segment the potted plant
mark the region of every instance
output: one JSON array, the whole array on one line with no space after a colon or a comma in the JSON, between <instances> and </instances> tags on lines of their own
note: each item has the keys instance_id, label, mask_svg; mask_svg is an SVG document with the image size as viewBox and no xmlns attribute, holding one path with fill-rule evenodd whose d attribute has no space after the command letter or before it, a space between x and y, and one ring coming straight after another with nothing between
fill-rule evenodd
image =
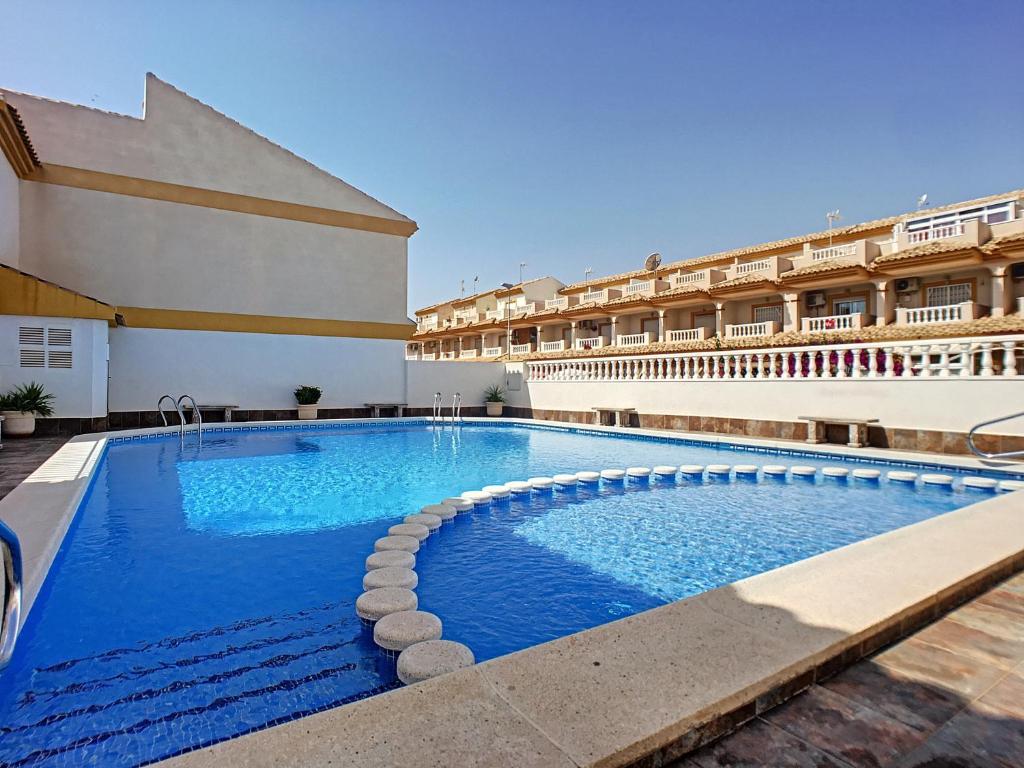
<instances>
[{"instance_id":1,"label":"potted plant","mask_svg":"<svg viewBox=\"0 0 1024 768\"><path fill-rule=\"evenodd\" d=\"M298 405L298 418L301 420L311 420L317 418L317 405L323 393L319 387L303 385L298 387L294 392L295 399Z\"/></svg>"},{"instance_id":2,"label":"potted plant","mask_svg":"<svg viewBox=\"0 0 1024 768\"><path fill-rule=\"evenodd\" d=\"M502 415L505 398L504 393L501 387L497 385L494 385L485 390L485 403L487 416L496 417Z\"/></svg>"},{"instance_id":3,"label":"potted plant","mask_svg":"<svg viewBox=\"0 0 1024 768\"><path fill-rule=\"evenodd\" d=\"M43 386L35 382L19 386L0 397L0 415L5 417L3 429L8 436L27 436L33 434L35 427L35 417L50 417L53 413L52 404L54 400L54 395L46 393Z\"/></svg>"}]
</instances>

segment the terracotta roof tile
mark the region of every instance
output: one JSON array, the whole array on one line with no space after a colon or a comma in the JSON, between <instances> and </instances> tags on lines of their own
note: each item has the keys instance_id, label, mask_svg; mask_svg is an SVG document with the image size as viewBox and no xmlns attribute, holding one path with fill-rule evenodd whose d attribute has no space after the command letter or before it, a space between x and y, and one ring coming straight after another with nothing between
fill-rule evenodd
<instances>
[{"instance_id":1,"label":"terracotta roof tile","mask_svg":"<svg viewBox=\"0 0 1024 768\"><path fill-rule=\"evenodd\" d=\"M876 265L882 265L915 259L925 256L962 251L976 250L975 246L959 241L934 241L886 255L876 257L872 263L872 267Z\"/></svg>"},{"instance_id":2,"label":"terracotta roof tile","mask_svg":"<svg viewBox=\"0 0 1024 768\"><path fill-rule=\"evenodd\" d=\"M711 286L710 291L714 291L723 288L727 288L745 285L754 285L765 282L774 283L775 281L765 275L758 273L750 273L717 283Z\"/></svg>"},{"instance_id":3,"label":"terracotta roof tile","mask_svg":"<svg viewBox=\"0 0 1024 768\"><path fill-rule=\"evenodd\" d=\"M1003 246L1021 243L1024 243L1024 231L1020 231L1002 236L991 240L980 248L982 251L989 254L996 252Z\"/></svg>"},{"instance_id":4,"label":"terracotta roof tile","mask_svg":"<svg viewBox=\"0 0 1024 768\"><path fill-rule=\"evenodd\" d=\"M837 259L831 259L818 262L780 274L780 279L838 271L855 267L860 266L856 261Z\"/></svg>"}]
</instances>

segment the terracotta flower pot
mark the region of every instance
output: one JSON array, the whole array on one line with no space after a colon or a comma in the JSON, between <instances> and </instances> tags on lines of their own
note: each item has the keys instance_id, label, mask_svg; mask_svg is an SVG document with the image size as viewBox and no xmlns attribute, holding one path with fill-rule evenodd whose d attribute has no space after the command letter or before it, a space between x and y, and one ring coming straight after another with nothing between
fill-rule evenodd
<instances>
[{"instance_id":1,"label":"terracotta flower pot","mask_svg":"<svg viewBox=\"0 0 1024 768\"><path fill-rule=\"evenodd\" d=\"M34 433L35 425L35 417L33 413L29 413L16 411L2 411L0 415L4 415L5 419L2 424L3 434L7 436L16 437L28 436Z\"/></svg>"},{"instance_id":2,"label":"terracotta flower pot","mask_svg":"<svg viewBox=\"0 0 1024 768\"><path fill-rule=\"evenodd\" d=\"M298 419L303 420L314 420L317 418L318 404L309 404L305 405L297 405L298 413Z\"/></svg>"},{"instance_id":3,"label":"terracotta flower pot","mask_svg":"<svg viewBox=\"0 0 1024 768\"><path fill-rule=\"evenodd\" d=\"M502 415L504 403L500 402L485 402L487 416L494 417L500 416Z\"/></svg>"}]
</instances>

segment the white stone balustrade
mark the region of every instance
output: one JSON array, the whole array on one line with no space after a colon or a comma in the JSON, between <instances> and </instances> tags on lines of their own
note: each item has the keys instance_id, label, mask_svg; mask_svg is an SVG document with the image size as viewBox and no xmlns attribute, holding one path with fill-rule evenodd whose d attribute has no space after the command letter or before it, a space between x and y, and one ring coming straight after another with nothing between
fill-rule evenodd
<instances>
[{"instance_id":1,"label":"white stone balustrade","mask_svg":"<svg viewBox=\"0 0 1024 768\"><path fill-rule=\"evenodd\" d=\"M754 338L775 335L779 329L779 323L776 321L763 321L765 322L738 324L726 324L726 338Z\"/></svg>"},{"instance_id":2,"label":"white stone balustrade","mask_svg":"<svg viewBox=\"0 0 1024 768\"><path fill-rule=\"evenodd\" d=\"M855 243L844 244L832 246L811 250L811 262L817 262L835 259L856 257L857 251L857 247Z\"/></svg>"},{"instance_id":3,"label":"white stone balustrade","mask_svg":"<svg viewBox=\"0 0 1024 768\"><path fill-rule=\"evenodd\" d=\"M938 226L930 228L906 233L906 239L909 244L918 244L926 242L960 236L965 233L965 228L963 223L957 223Z\"/></svg>"},{"instance_id":4,"label":"white stone balustrade","mask_svg":"<svg viewBox=\"0 0 1024 768\"><path fill-rule=\"evenodd\" d=\"M765 271L770 271L772 267L772 259L766 258L737 264L735 270L735 275L740 276Z\"/></svg>"},{"instance_id":5,"label":"white stone balustrade","mask_svg":"<svg viewBox=\"0 0 1024 768\"><path fill-rule=\"evenodd\" d=\"M569 306L568 297L563 296L545 300L545 309L564 309Z\"/></svg>"},{"instance_id":6,"label":"white stone balustrade","mask_svg":"<svg viewBox=\"0 0 1024 768\"><path fill-rule=\"evenodd\" d=\"M559 340L557 341L551 341L541 342L539 350L541 352L560 352L565 351L565 340Z\"/></svg>"},{"instance_id":7,"label":"white stone balustrade","mask_svg":"<svg viewBox=\"0 0 1024 768\"><path fill-rule=\"evenodd\" d=\"M419 359L426 361L433 361L437 359L437 353L432 352L428 353L424 352Z\"/></svg>"},{"instance_id":8,"label":"white stone balustrade","mask_svg":"<svg viewBox=\"0 0 1024 768\"><path fill-rule=\"evenodd\" d=\"M863 313L854 313L856 314L836 315L821 317L805 317L801 319L801 331L805 333L812 332L825 332L860 329L864 326L865 317Z\"/></svg>"},{"instance_id":9,"label":"white stone balustrade","mask_svg":"<svg viewBox=\"0 0 1024 768\"><path fill-rule=\"evenodd\" d=\"M622 292L623 296L632 296L649 294L653 292L654 288L654 281L651 280L631 282L623 287Z\"/></svg>"},{"instance_id":10,"label":"white stone balustrade","mask_svg":"<svg viewBox=\"0 0 1024 768\"><path fill-rule=\"evenodd\" d=\"M462 350L459 354L460 359L470 359L479 357L479 352L474 349L469 350Z\"/></svg>"},{"instance_id":11,"label":"white stone balustrade","mask_svg":"<svg viewBox=\"0 0 1024 768\"><path fill-rule=\"evenodd\" d=\"M639 346L644 346L651 343L651 332L644 332L635 334L621 334L616 337L616 346L622 347Z\"/></svg>"},{"instance_id":12,"label":"white stone balustrade","mask_svg":"<svg viewBox=\"0 0 1024 768\"><path fill-rule=\"evenodd\" d=\"M605 344L605 339L601 336L596 337L586 338L577 338L574 344L574 348L580 350L602 348Z\"/></svg>"},{"instance_id":13,"label":"white stone balustrade","mask_svg":"<svg viewBox=\"0 0 1024 768\"><path fill-rule=\"evenodd\" d=\"M483 347L483 357L499 357L503 352L502 347L498 346L499 347Z\"/></svg>"},{"instance_id":14,"label":"white stone balustrade","mask_svg":"<svg viewBox=\"0 0 1024 768\"><path fill-rule=\"evenodd\" d=\"M511 346L511 354L519 355L520 354L528 354L533 351L533 347L532 343L527 343L523 344L515 344Z\"/></svg>"},{"instance_id":15,"label":"white stone balustrade","mask_svg":"<svg viewBox=\"0 0 1024 768\"><path fill-rule=\"evenodd\" d=\"M958 304L908 309L909 308L896 308L896 324L901 325L914 325L930 323L973 320L979 314L973 302L964 302Z\"/></svg>"},{"instance_id":16,"label":"white stone balustrade","mask_svg":"<svg viewBox=\"0 0 1024 768\"><path fill-rule=\"evenodd\" d=\"M672 342L683 342L703 340L707 338L708 329L704 327L681 330L669 330L667 333L667 341Z\"/></svg>"},{"instance_id":17,"label":"white stone balustrade","mask_svg":"<svg viewBox=\"0 0 1024 768\"><path fill-rule=\"evenodd\" d=\"M702 271L683 273L671 276L671 286L674 288L697 284L705 281L707 277L707 269Z\"/></svg>"}]
</instances>

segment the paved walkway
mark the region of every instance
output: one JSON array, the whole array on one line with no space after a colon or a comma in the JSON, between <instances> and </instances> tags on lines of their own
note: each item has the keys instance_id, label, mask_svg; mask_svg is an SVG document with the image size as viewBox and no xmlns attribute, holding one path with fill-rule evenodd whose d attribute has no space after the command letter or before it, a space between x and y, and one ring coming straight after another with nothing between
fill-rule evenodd
<instances>
[{"instance_id":1,"label":"paved walkway","mask_svg":"<svg viewBox=\"0 0 1024 768\"><path fill-rule=\"evenodd\" d=\"M0 498L4 497L46 460L61 446L67 441L68 437L45 437L11 438L4 437L0 454Z\"/></svg>"},{"instance_id":2,"label":"paved walkway","mask_svg":"<svg viewBox=\"0 0 1024 768\"><path fill-rule=\"evenodd\" d=\"M1024 574L1020 574L898 643L830 678L743 726L740 730L674 764L675 768L712 768L758 766L805 768L889 768L1021 768L1024 764Z\"/></svg>"}]
</instances>

